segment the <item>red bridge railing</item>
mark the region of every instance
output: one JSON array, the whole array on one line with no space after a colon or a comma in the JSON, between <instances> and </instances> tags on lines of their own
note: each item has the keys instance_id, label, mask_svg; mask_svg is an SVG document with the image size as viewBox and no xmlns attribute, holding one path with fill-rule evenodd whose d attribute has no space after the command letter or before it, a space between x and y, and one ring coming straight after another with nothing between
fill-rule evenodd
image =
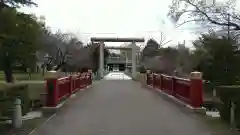
<instances>
[{"instance_id":1,"label":"red bridge railing","mask_svg":"<svg viewBox=\"0 0 240 135\"><path fill-rule=\"evenodd\" d=\"M83 72L85 73L80 73L78 74L60 78L56 77L50 77L46 79L46 94L45 103L46 107L56 107L62 100L67 98L72 95L72 94L89 86L92 84L92 73L90 72Z\"/></svg>"},{"instance_id":2,"label":"red bridge railing","mask_svg":"<svg viewBox=\"0 0 240 135\"><path fill-rule=\"evenodd\" d=\"M179 78L174 76L170 76L162 74L151 73L147 73L146 76L146 84L154 88L158 91L160 91L169 95L171 95L186 103L187 104L191 105L191 106L196 108L201 107L201 106L203 103L203 88L202 79L196 78L187 79Z\"/></svg>"}]
</instances>

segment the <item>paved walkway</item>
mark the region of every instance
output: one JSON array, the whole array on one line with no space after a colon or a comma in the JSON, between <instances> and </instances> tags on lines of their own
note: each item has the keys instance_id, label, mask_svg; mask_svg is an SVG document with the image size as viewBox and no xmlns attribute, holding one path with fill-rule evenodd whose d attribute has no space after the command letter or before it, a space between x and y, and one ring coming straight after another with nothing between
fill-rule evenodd
<instances>
[{"instance_id":1,"label":"paved walkway","mask_svg":"<svg viewBox=\"0 0 240 135\"><path fill-rule=\"evenodd\" d=\"M210 135L210 131L204 125L195 115L170 102L165 100L153 92L142 88L138 83L131 80L111 80L107 79L94 84L92 88L79 94L71 101L54 117L43 126L31 134L34 135ZM122 77L122 74L118 75Z\"/></svg>"}]
</instances>

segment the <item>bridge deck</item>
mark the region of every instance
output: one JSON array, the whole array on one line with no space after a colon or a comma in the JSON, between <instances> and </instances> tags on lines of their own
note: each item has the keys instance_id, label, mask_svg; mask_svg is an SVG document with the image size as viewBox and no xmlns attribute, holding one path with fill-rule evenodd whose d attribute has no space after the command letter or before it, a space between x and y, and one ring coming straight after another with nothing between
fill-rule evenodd
<instances>
[{"instance_id":1,"label":"bridge deck","mask_svg":"<svg viewBox=\"0 0 240 135\"><path fill-rule=\"evenodd\" d=\"M36 131L31 135L210 135L210 130L192 113L186 111L180 107L163 99L155 93L141 87L138 83L131 80L103 80L94 84L92 89L80 93L63 108L58 112L56 116ZM113 74L107 76L112 76L124 78L123 74L119 75Z\"/></svg>"}]
</instances>

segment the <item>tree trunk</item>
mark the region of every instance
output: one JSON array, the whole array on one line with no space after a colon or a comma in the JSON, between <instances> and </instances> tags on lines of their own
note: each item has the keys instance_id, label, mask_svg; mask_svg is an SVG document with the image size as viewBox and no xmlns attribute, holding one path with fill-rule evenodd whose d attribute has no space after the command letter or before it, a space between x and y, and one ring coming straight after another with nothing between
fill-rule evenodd
<instances>
[{"instance_id":1,"label":"tree trunk","mask_svg":"<svg viewBox=\"0 0 240 135\"><path fill-rule=\"evenodd\" d=\"M7 83L13 83L13 78L12 71L11 62L9 58L7 57L9 56L5 56L4 59L4 69L5 79Z\"/></svg>"},{"instance_id":2,"label":"tree trunk","mask_svg":"<svg viewBox=\"0 0 240 135\"><path fill-rule=\"evenodd\" d=\"M12 69L9 69L5 68L4 71L5 75L5 79L7 83L13 83Z\"/></svg>"},{"instance_id":3,"label":"tree trunk","mask_svg":"<svg viewBox=\"0 0 240 135\"><path fill-rule=\"evenodd\" d=\"M45 72L45 67L46 69L45 65L42 65L41 69L42 67L42 76L44 76Z\"/></svg>"}]
</instances>

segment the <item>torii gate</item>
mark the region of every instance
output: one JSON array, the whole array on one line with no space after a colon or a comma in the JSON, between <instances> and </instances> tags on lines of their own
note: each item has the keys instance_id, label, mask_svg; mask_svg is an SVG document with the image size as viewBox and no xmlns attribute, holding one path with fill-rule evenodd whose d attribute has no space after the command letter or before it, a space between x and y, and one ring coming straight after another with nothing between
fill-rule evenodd
<instances>
[{"instance_id":1,"label":"torii gate","mask_svg":"<svg viewBox=\"0 0 240 135\"><path fill-rule=\"evenodd\" d=\"M135 78L136 72L136 42L143 42L145 41L144 38L102 38L92 37L91 40L91 42L100 42L100 48L99 52L100 50L99 65L99 71L101 79L103 76L104 78L104 48L113 49L127 49L132 50L132 77ZM123 47L111 47L109 48L104 46L104 42L131 42L132 44L133 45L129 48Z\"/></svg>"}]
</instances>

